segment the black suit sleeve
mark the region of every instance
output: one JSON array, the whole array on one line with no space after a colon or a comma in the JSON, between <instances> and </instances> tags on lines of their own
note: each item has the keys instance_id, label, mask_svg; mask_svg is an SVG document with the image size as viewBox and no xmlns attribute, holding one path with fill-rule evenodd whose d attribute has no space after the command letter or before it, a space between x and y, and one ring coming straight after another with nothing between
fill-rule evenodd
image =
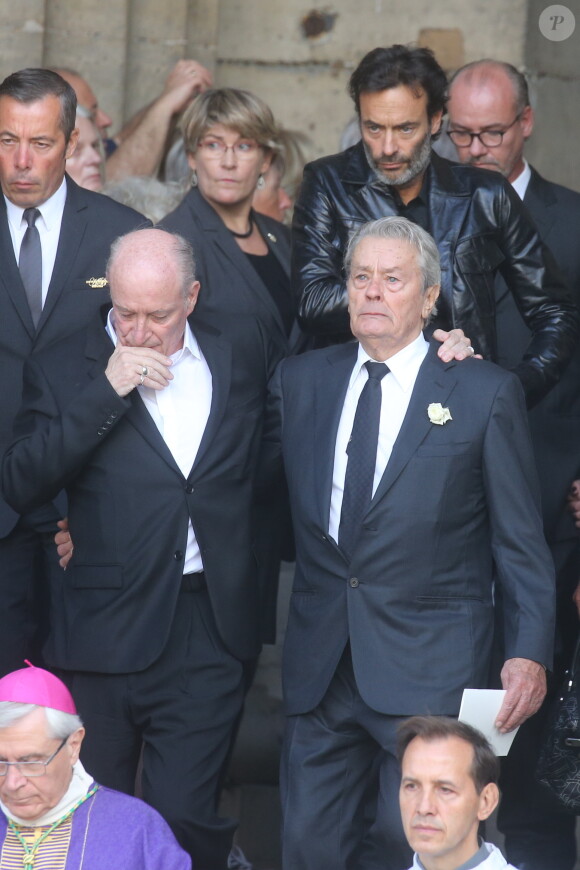
<instances>
[{"instance_id":1,"label":"black suit sleeve","mask_svg":"<svg viewBox=\"0 0 580 870\"><path fill-rule=\"evenodd\" d=\"M521 657L530 659L551 667L552 661L555 614L555 584L553 563L545 541L539 505L539 489L522 388L515 377L503 379L493 402L485 435L483 451L483 471L490 526L493 557L502 588L504 605L505 658Z\"/></svg>"},{"instance_id":2,"label":"black suit sleeve","mask_svg":"<svg viewBox=\"0 0 580 870\"><path fill-rule=\"evenodd\" d=\"M15 441L5 454L2 472L2 484L6 500L17 512L24 513L51 500L74 479L83 468L91 455L122 417L130 405L129 401L118 396L103 373L89 383L64 410L59 409L54 393L39 364L32 357L25 366L23 403L15 423Z\"/></svg>"}]
</instances>

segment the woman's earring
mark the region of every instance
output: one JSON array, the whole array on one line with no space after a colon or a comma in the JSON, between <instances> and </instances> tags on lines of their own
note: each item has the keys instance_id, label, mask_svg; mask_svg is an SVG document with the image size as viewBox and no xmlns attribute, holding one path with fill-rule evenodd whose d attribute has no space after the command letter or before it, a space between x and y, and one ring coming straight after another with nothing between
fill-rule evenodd
<instances>
[{"instance_id":1,"label":"woman's earring","mask_svg":"<svg viewBox=\"0 0 580 870\"><path fill-rule=\"evenodd\" d=\"M260 173L260 174L257 181L256 187L259 191L265 187L265 179L263 173Z\"/></svg>"},{"instance_id":2,"label":"woman's earring","mask_svg":"<svg viewBox=\"0 0 580 870\"><path fill-rule=\"evenodd\" d=\"M198 181L197 174L195 169L192 169L191 176L191 187L193 188L197 187Z\"/></svg>"}]
</instances>

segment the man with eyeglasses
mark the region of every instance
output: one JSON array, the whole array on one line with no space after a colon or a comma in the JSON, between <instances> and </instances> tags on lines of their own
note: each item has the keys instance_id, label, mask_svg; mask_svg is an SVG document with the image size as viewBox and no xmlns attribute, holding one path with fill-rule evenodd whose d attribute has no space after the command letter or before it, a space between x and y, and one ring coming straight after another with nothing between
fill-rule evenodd
<instances>
[{"instance_id":1,"label":"man with eyeglasses","mask_svg":"<svg viewBox=\"0 0 580 870\"><path fill-rule=\"evenodd\" d=\"M121 867L125 870L191 870L191 859L179 846L167 824L155 810L137 799L101 786L84 769L78 757L85 732L68 689L56 676L42 669L30 666L10 673L0 680L0 870L41 867L47 870L98 870L108 867Z\"/></svg>"},{"instance_id":2,"label":"man with eyeglasses","mask_svg":"<svg viewBox=\"0 0 580 870\"><path fill-rule=\"evenodd\" d=\"M577 341L572 359L555 388L530 412L529 419L540 479L544 527L556 568L558 604L555 666L547 700L538 714L523 725L502 768L503 797L498 816L499 827L506 836L506 849L509 859L524 870L543 870L547 867L572 870L576 861L575 817L557 810L534 781L534 769L545 721L554 692L558 691L564 669L569 661L578 630L578 617L571 597L578 581L579 542L573 520L567 509L567 493L579 470L577 446L580 439L580 345ZM511 64L481 59L460 69L449 84L449 135L456 146L460 162L503 174L530 212L542 241L550 250L574 292L576 301L580 303L580 194L544 179L524 158L525 143L532 133L534 118L525 77ZM506 367L515 364L525 350L531 336L504 281L498 280L495 287L496 318L498 338L498 361Z\"/></svg>"},{"instance_id":3,"label":"man with eyeglasses","mask_svg":"<svg viewBox=\"0 0 580 870\"><path fill-rule=\"evenodd\" d=\"M447 330L458 326L470 337L475 350L492 360L498 359L493 290L495 274L502 273L533 336L514 368L524 386L528 405L534 404L556 383L574 349L578 332L578 313L567 286L549 254L542 247L538 234L510 186L498 175L450 163L433 152L430 146L439 133L446 106L447 77L429 49L395 45L368 52L352 75L349 89L359 115L362 141L342 153L315 161L307 166L293 218L293 286L299 298L299 318L304 329L315 335L319 346L352 339L349 327L346 284L341 262L350 232L366 221L397 213L410 219L432 234L440 252L443 278L435 325Z\"/></svg>"}]
</instances>

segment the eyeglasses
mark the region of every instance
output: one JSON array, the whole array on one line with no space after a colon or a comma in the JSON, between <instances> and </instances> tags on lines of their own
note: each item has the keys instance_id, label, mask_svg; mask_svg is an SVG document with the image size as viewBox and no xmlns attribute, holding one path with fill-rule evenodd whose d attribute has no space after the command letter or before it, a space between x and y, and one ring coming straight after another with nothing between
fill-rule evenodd
<instances>
[{"instance_id":1,"label":"eyeglasses","mask_svg":"<svg viewBox=\"0 0 580 870\"><path fill-rule=\"evenodd\" d=\"M237 159L244 160L252 158L260 147L257 142L250 140L245 140L239 141L230 146L221 140L213 139L202 139L198 144L198 150L201 150L205 156L211 159L220 159L224 157L227 151L231 149Z\"/></svg>"},{"instance_id":2,"label":"eyeglasses","mask_svg":"<svg viewBox=\"0 0 580 870\"><path fill-rule=\"evenodd\" d=\"M519 113L512 122L503 130L486 130L479 133L459 130L448 130L447 134L454 144L458 147L466 147L471 146L474 138L477 138L483 146L491 148L498 147L502 142L504 136L515 124L522 117Z\"/></svg>"},{"instance_id":3,"label":"eyeglasses","mask_svg":"<svg viewBox=\"0 0 580 870\"><path fill-rule=\"evenodd\" d=\"M12 762L0 760L0 777L5 776L8 772L9 766L14 766L20 774L26 777L38 777L46 774L46 768L51 763L67 742L68 738L66 736L52 755L46 761L18 761Z\"/></svg>"}]
</instances>

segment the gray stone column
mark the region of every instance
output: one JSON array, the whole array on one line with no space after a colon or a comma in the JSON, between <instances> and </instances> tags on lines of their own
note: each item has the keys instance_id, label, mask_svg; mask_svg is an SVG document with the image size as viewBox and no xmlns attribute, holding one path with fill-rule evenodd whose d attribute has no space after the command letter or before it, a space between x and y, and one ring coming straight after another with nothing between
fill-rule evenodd
<instances>
[{"instance_id":1,"label":"gray stone column","mask_svg":"<svg viewBox=\"0 0 580 870\"><path fill-rule=\"evenodd\" d=\"M103 109L114 118L113 130L118 129L123 118L124 110L128 0L73 0L47 0L45 47L44 61L46 66L66 66L78 70L90 83ZM10 4L20 9L21 1Z\"/></svg>"},{"instance_id":2,"label":"gray stone column","mask_svg":"<svg viewBox=\"0 0 580 870\"><path fill-rule=\"evenodd\" d=\"M555 29L543 33L538 25L541 12L552 4L546 0L530 0L529 5L525 60L526 69L530 77L532 103L536 112L536 119L533 133L526 150L529 160L550 180L580 191L580 162L578 158L578 149L580 106L580 72L578 64L580 53L580 5L577 0L564 0L563 5L574 13L576 25L572 34L562 40L557 39L559 22L553 22Z\"/></svg>"},{"instance_id":3,"label":"gray stone column","mask_svg":"<svg viewBox=\"0 0 580 870\"><path fill-rule=\"evenodd\" d=\"M129 12L125 111L128 118L147 104L161 92L165 78L172 67L178 60L186 56L186 31L189 0L129 0Z\"/></svg>"},{"instance_id":4,"label":"gray stone column","mask_svg":"<svg viewBox=\"0 0 580 870\"><path fill-rule=\"evenodd\" d=\"M186 31L187 47L187 56L196 59L216 75L216 71L219 31L220 17L220 0L188 0L188 14ZM217 80L216 85L222 84ZM240 9L236 4L235 9Z\"/></svg>"},{"instance_id":5,"label":"gray stone column","mask_svg":"<svg viewBox=\"0 0 580 870\"><path fill-rule=\"evenodd\" d=\"M10 73L28 66L42 66L45 19L45 0L19 0L11 3L6 0L0 4L0 80L4 79Z\"/></svg>"}]
</instances>

